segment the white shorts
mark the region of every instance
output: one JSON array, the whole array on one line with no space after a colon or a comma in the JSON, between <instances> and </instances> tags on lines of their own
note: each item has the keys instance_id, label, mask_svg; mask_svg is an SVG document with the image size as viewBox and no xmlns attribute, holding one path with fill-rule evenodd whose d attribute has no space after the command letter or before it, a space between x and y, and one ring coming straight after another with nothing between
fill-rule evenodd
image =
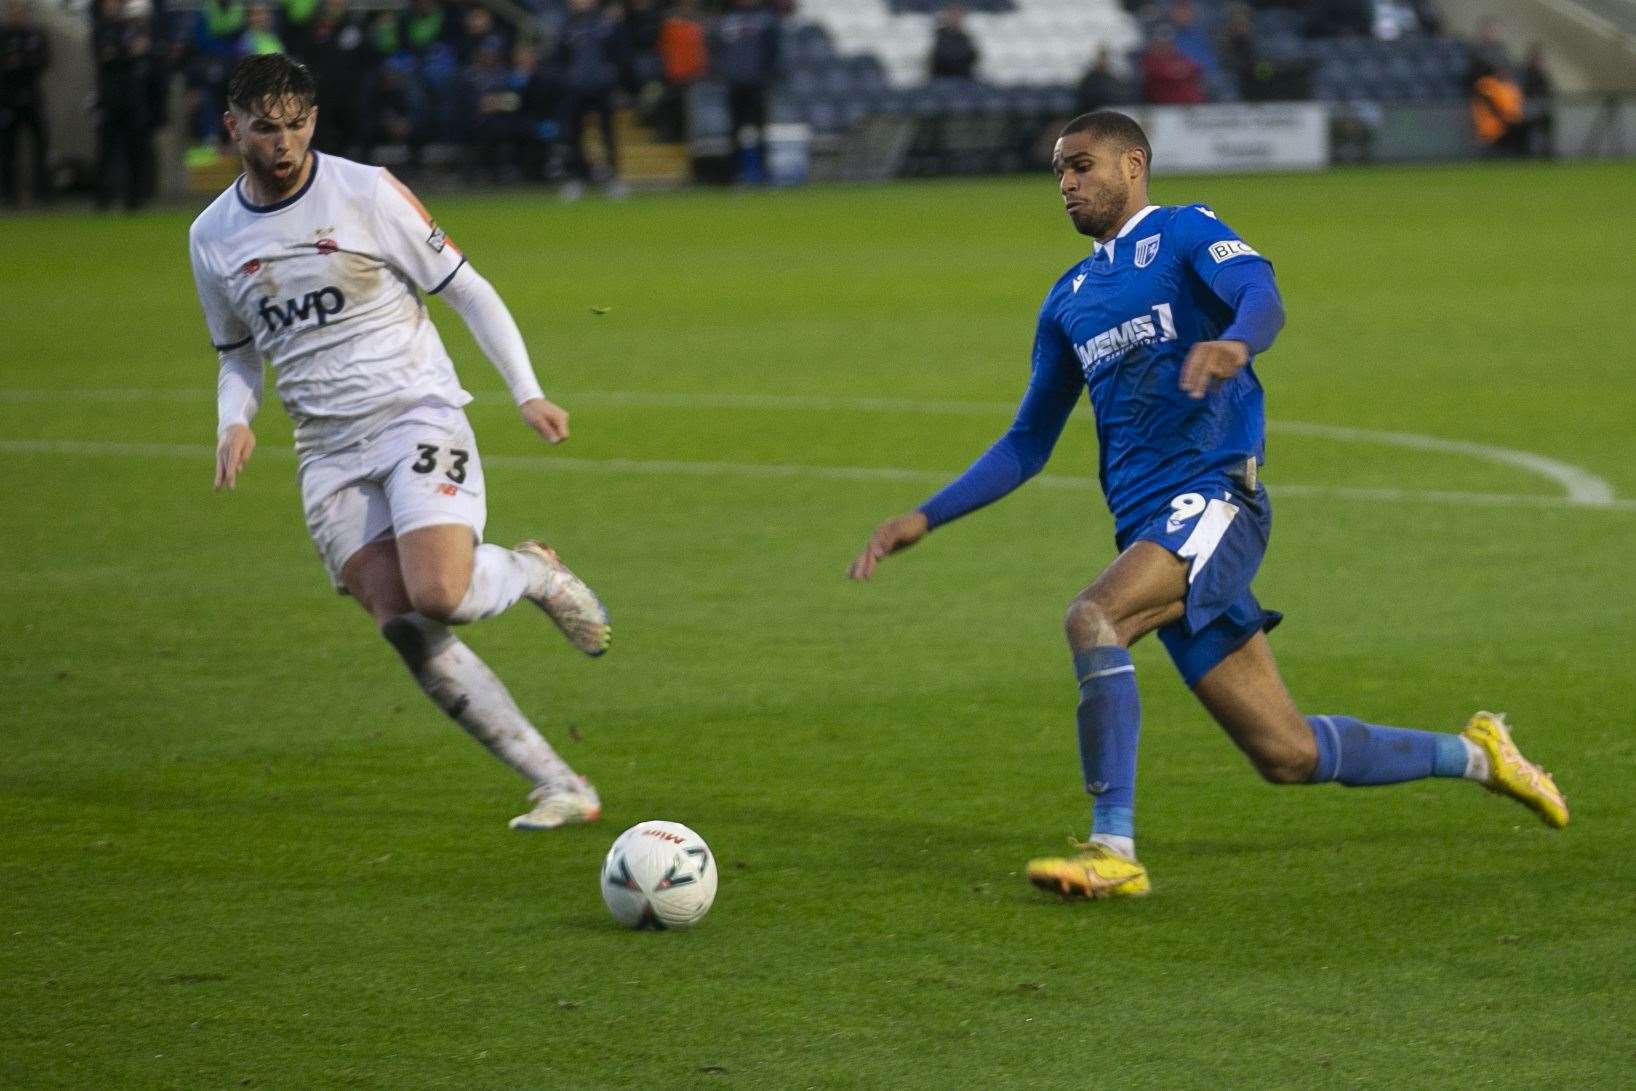
<instances>
[{"instance_id":1,"label":"white shorts","mask_svg":"<svg viewBox=\"0 0 1636 1091\"><path fill-rule=\"evenodd\" d=\"M341 576L346 561L368 543L431 525L456 524L467 526L480 543L486 519L484 476L472 429L462 409L439 405L409 408L365 439L337 451L315 456L302 464L297 474L309 533L336 589L345 591Z\"/></svg>"}]
</instances>

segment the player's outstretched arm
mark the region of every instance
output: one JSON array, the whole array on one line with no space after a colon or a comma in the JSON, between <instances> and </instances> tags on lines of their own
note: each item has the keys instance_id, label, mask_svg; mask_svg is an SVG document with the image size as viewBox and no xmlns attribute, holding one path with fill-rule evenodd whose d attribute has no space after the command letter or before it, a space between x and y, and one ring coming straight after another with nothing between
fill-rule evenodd
<instances>
[{"instance_id":1,"label":"player's outstretched arm","mask_svg":"<svg viewBox=\"0 0 1636 1091\"><path fill-rule=\"evenodd\" d=\"M916 543L929 532L929 522L924 513L916 511L889 519L876 528L863 549L849 567L848 577L856 581L865 581L870 578L881 560Z\"/></svg>"},{"instance_id":2,"label":"player's outstretched arm","mask_svg":"<svg viewBox=\"0 0 1636 1091\"><path fill-rule=\"evenodd\" d=\"M567 410L543 397L526 400L518 407L522 418L535 432L552 444L557 444L569 438L569 414Z\"/></svg>"}]
</instances>

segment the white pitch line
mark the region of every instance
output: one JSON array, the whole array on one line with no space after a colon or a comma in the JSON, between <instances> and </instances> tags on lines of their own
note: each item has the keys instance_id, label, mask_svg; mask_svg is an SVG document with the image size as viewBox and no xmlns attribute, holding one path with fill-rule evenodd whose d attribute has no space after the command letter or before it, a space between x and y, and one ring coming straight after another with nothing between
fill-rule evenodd
<instances>
[{"instance_id":1,"label":"white pitch line","mask_svg":"<svg viewBox=\"0 0 1636 1091\"><path fill-rule=\"evenodd\" d=\"M788 479L914 483L935 487L947 483L956 473L895 467L822 466L805 464L623 459L592 459L546 453L536 456L484 456L486 467L542 472L578 472L715 478ZM1317 498L1483 507L1525 507L1636 512L1636 500L1585 501L1563 496L1331 486L1273 482L1269 488L1275 501L1285 498ZM0 452L11 454L60 454L91 457L155 457L184 458L199 461L205 474L215 454L210 445L60 440L0 440ZM1095 477L1047 474L1034 479L1039 487L1055 490L1092 491L1100 485ZM256 453L286 461L294 460L293 448L258 446Z\"/></svg>"},{"instance_id":2,"label":"white pitch line","mask_svg":"<svg viewBox=\"0 0 1636 1091\"><path fill-rule=\"evenodd\" d=\"M921 399L840 398L828 396L599 391L559 392L558 396L567 404L663 408L752 409L817 412L880 412L937 415L986 416L1014 413L1015 406L1010 403ZM1380 431L1310 422L1275 420L1268 423L1272 432L1349 442L1374 444L1461 455L1522 470L1552 481L1564 490L1566 500L1580 506L1608 506L1615 503L1615 491L1608 481L1580 467L1531 452L1501 446L1408 433ZM207 405L212 393L202 388L94 389L64 390L0 388L0 402L25 403L71 400L106 401L196 401Z\"/></svg>"}]
</instances>

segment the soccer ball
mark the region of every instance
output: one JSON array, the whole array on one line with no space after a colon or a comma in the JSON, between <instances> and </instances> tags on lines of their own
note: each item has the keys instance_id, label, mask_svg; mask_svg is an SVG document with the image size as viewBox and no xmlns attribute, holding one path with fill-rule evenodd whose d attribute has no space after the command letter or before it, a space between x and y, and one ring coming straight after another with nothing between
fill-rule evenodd
<instances>
[{"instance_id":1,"label":"soccer ball","mask_svg":"<svg viewBox=\"0 0 1636 1091\"><path fill-rule=\"evenodd\" d=\"M654 820L634 825L619 836L609 850L601 871L601 893L615 920L630 928L685 929L695 925L710 909L717 889L717 870L705 840L687 826L673 822Z\"/></svg>"}]
</instances>

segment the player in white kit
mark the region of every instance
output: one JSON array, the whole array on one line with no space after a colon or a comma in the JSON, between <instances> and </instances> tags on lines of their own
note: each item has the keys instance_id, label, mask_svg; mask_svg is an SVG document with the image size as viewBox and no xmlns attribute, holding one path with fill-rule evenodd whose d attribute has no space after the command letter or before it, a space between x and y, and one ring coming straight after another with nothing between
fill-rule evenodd
<instances>
[{"instance_id":1,"label":"player in white kit","mask_svg":"<svg viewBox=\"0 0 1636 1091\"><path fill-rule=\"evenodd\" d=\"M463 406L473 399L461 386L420 293L440 295L462 318L505 382L525 423L553 445L569 438L568 412L543 397L516 324L502 301L404 186L387 171L309 150L317 115L315 84L305 67L277 54L245 58L229 78L226 126L243 159L245 173L193 222L188 242L197 289L219 362L216 487L232 489L256 442L250 426L260 401L263 360L272 362L281 401L293 423L307 527L335 585L365 607L428 696L495 755L531 782L531 810L510 822L517 829L547 829L600 817L600 801L591 785L568 766L518 708L502 683L449 627L499 614L524 597L543 609L575 647L592 657L604 653L612 636L607 614L595 595L546 546L528 541L511 550L481 542L486 513L483 468Z\"/></svg>"}]
</instances>

